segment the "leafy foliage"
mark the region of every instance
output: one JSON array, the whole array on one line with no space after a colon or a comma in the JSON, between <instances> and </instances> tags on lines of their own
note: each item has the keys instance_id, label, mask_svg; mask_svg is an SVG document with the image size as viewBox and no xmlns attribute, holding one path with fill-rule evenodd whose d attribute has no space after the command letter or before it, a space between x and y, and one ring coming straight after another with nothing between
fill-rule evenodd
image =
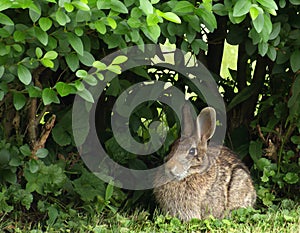
<instances>
[{"instance_id":1,"label":"leafy foliage","mask_svg":"<svg viewBox=\"0 0 300 233\"><path fill-rule=\"evenodd\" d=\"M110 111L116 98L126 89L137 82L145 80L159 80L170 83L185 92L185 86L189 86L187 91L192 97L192 101L199 110L205 104L192 85L178 74L159 69L151 70L146 67L138 67L122 73L122 66L129 59L122 55L110 61L100 61L108 54L118 49L133 45L152 43L168 43L193 54L205 64L214 75L227 106L228 116L228 137L225 143L248 161L256 183L260 205L269 206L286 197L296 199L299 191L300 143L300 78L299 73L300 39L299 0L245 0L229 1L205 0L201 1L115 0L2 0L0 7L0 165L0 214L6 219L13 215L19 217L24 209L26 218L33 218L27 213L38 210L37 219L46 221L50 228L63 229L65 221L75 226L77 222L70 220L80 211L84 210L90 214L115 213L125 200L132 204L142 196L138 193L132 193L113 187L112 183L106 184L88 172L78 157L72 133L70 106L76 93L90 104L96 102L88 88L104 81L110 81L97 105L103 112L99 126L99 139L114 160L125 166L136 169L152 168L160 163L179 134L179 122L170 108L158 102L147 101L136 108L130 119L130 129L133 136L138 142L146 142L150 136L149 129L152 122L160 120L169 129L164 146L154 154L146 157L130 153L119 146L109 128ZM239 46L237 70L231 70L228 77L219 77L225 40L230 44ZM155 221L155 225L169 230L179 225L178 220L160 216ZM229 224L225 221L198 222L201 229L208 229ZM117 75L113 80L105 80L103 73L110 71ZM119 219L121 225L129 220ZM285 219L287 215L279 218Z\"/></svg>"}]
</instances>

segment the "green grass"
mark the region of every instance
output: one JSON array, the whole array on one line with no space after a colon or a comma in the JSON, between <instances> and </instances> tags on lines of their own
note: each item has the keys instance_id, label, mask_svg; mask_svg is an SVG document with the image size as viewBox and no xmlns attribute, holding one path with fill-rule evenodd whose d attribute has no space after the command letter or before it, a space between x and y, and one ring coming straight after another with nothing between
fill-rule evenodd
<instances>
[{"instance_id":1,"label":"green grass","mask_svg":"<svg viewBox=\"0 0 300 233\"><path fill-rule=\"evenodd\" d=\"M8 219L0 221L0 229L10 232L29 232L33 233L42 232L93 232L97 233L101 232L220 232L245 233L249 232L262 233L300 233L300 206L294 202L289 200L284 200L280 206L269 207L266 211L250 209L240 209L232 213L231 217L221 220L212 218L204 220L193 219L192 221L184 223L175 218L156 212L152 219L147 211L137 211L131 214L121 213L116 213L115 215L107 216L97 214L81 215L76 212L68 213L61 213L54 222L49 219L45 215L46 225L42 227L40 222L22 222L17 219Z\"/></svg>"}]
</instances>

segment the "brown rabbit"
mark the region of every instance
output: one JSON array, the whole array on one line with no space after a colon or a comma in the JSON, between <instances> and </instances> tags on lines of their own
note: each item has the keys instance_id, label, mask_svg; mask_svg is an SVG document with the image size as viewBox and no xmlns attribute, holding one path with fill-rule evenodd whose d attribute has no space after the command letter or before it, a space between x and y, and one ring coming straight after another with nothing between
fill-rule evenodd
<instances>
[{"instance_id":1,"label":"brown rabbit","mask_svg":"<svg viewBox=\"0 0 300 233\"><path fill-rule=\"evenodd\" d=\"M218 146L207 146L209 139L213 136L216 126L216 113L214 109L210 107L204 108L198 116L196 122L196 128L189 108L185 103L182 111L183 123L181 138L175 142L165 164L163 173L158 173L155 179L157 183L163 183L167 176L170 181L160 186L154 188L154 194L158 203L164 211L185 221L195 218L203 219L211 215L217 218L222 218L232 210L242 207L249 207L254 205L256 198L256 193L247 167L239 160L235 154L226 147Z\"/></svg>"}]
</instances>

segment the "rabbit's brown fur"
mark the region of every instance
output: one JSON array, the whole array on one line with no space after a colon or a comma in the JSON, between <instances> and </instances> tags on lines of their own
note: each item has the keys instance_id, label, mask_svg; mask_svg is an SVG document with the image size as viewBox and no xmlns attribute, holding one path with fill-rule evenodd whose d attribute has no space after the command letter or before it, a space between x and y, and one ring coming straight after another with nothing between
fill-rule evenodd
<instances>
[{"instance_id":1,"label":"rabbit's brown fur","mask_svg":"<svg viewBox=\"0 0 300 233\"><path fill-rule=\"evenodd\" d=\"M203 219L209 216L210 214L217 218L222 218L232 210L237 208L253 206L256 199L256 193L248 170L232 151L225 147L219 146L207 146L207 142L212 136L215 130L215 111L211 108L205 108L199 115L197 121L197 127L195 128L187 110L183 110L183 119L183 131L181 139L174 144L164 167L164 172L158 173L155 179L157 183L163 183L167 176L170 181L161 186L154 189L155 196L160 206L164 211L185 221L195 218ZM188 124L192 126L184 126Z\"/></svg>"}]
</instances>

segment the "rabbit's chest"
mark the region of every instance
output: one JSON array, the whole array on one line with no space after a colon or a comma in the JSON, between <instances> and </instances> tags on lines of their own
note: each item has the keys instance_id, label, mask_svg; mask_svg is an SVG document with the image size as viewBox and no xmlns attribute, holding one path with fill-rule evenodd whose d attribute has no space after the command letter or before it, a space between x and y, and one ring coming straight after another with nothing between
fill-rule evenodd
<instances>
[{"instance_id":1,"label":"rabbit's chest","mask_svg":"<svg viewBox=\"0 0 300 233\"><path fill-rule=\"evenodd\" d=\"M161 192L169 198L167 198L170 202L174 202L174 205L181 209L193 209L197 206L198 208L206 197L212 187L208 184L206 179L200 175L192 175L181 181L174 181L167 184L166 183L165 190Z\"/></svg>"}]
</instances>

